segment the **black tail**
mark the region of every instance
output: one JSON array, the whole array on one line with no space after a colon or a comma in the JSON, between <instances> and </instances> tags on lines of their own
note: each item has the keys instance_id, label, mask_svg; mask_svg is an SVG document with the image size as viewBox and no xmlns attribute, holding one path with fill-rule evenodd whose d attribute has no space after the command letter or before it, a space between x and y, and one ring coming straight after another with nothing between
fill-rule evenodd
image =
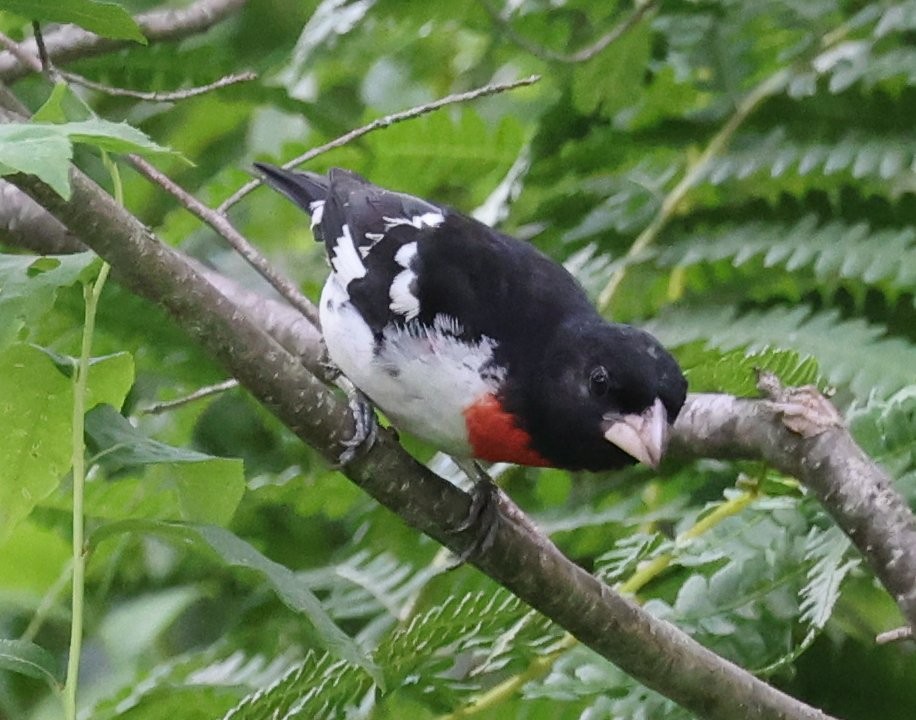
<instances>
[{"instance_id":1,"label":"black tail","mask_svg":"<svg viewBox=\"0 0 916 720\"><path fill-rule=\"evenodd\" d=\"M266 183L287 197L311 215L314 210L313 203L317 201L324 201L328 195L329 182L327 177L315 173L287 170L270 164L255 162L254 165Z\"/></svg>"}]
</instances>

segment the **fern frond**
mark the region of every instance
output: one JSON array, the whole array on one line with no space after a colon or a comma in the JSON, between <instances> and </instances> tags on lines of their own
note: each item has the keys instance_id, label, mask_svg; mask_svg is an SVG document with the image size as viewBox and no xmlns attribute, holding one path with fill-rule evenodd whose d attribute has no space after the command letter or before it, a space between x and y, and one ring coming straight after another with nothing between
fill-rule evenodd
<instances>
[{"instance_id":1,"label":"fern frond","mask_svg":"<svg viewBox=\"0 0 916 720\"><path fill-rule=\"evenodd\" d=\"M916 384L903 388L885 401L872 398L866 403L851 410L848 415L850 430L866 452L887 467L896 477L900 477L905 473L916 468Z\"/></svg>"},{"instance_id":2,"label":"fern frond","mask_svg":"<svg viewBox=\"0 0 916 720\"><path fill-rule=\"evenodd\" d=\"M823 178L845 172L850 179L859 180L871 179L885 183L884 193L895 190L885 184L908 173L914 158L914 150L905 137L866 136L859 132L850 132L831 142L807 142L787 139L781 127L764 136L747 135L742 138L741 147L712 161L707 172L707 182L714 186L722 186L754 177L756 195L774 194L789 190L788 178L805 178L806 188L822 187L828 190L837 190L839 186L835 179L825 182ZM768 188L761 185L760 178L780 179L780 183Z\"/></svg>"},{"instance_id":3,"label":"fern frond","mask_svg":"<svg viewBox=\"0 0 916 720\"><path fill-rule=\"evenodd\" d=\"M314 720L329 720L345 716L346 709L355 706L372 685L372 681L362 669L345 661L332 658L328 653L310 652L304 660L294 666L283 676L270 685L251 693L223 716L223 720L260 720L264 718Z\"/></svg>"},{"instance_id":4,"label":"fern frond","mask_svg":"<svg viewBox=\"0 0 916 720\"><path fill-rule=\"evenodd\" d=\"M808 537L805 554L808 561L814 561L808 570L806 584L800 592L801 622L808 624L808 635L811 637L824 627L832 612L840 593L840 585L847 575L861 563L858 557L846 558L851 546L850 541L837 526L832 525L825 530L812 529Z\"/></svg>"},{"instance_id":5,"label":"fern frond","mask_svg":"<svg viewBox=\"0 0 916 720\"><path fill-rule=\"evenodd\" d=\"M916 346L900 338L888 336L884 328L870 324L860 318L843 320L835 310L817 312L806 306L789 308L778 306L765 310L742 313L734 306L670 310L647 324L667 345L675 347L698 341L723 350L742 348L752 352L769 346L793 350L816 358L825 377L831 384L848 387L859 397L885 397L912 382L912 368L916 366Z\"/></svg>"},{"instance_id":6,"label":"fern frond","mask_svg":"<svg viewBox=\"0 0 916 720\"><path fill-rule=\"evenodd\" d=\"M916 284L916 232L910 227L874 230L865 223L848 224L837 220L820 224L816 216L809 215L791 224L759 222L713 228L676 237L672 245L660 252L655 262L659 267L668 268L727 261L737 268L755 259L761 261L765 268L780 267L791 273L808 267L818 281L854 280L898 293L911 290Z\"/></svg>"},{"instance_id":7,"label":"fern frond","mask_svg":"<svg viewBox=\"0 0 916 720\"><path fill-rule=\"evenodd\" d=\"M684 348L677 355L693 392L724 392L740 396L748 396L756 393L756 370L767 370L771 371L786 385L797 386L815 383L819 376L817 361L810 355L802 355L796 351L765 347L758 351L735 350L722 352L695 344Z\"/></svg>"}]
</instances>

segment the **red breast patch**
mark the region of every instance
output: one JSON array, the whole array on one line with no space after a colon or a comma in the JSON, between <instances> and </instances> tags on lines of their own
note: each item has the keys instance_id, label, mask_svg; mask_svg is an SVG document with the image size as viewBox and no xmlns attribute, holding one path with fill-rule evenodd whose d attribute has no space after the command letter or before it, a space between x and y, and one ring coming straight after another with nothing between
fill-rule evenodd
<instances>
[{"instance_id":1,"label":"red breast patch","mask_svg":"<svg viewBox=\"0 0 916 720\"><path fill-rule=\"evenodd\" d=\"M508 462L522 465L543 467L549 465L548 461L530 447L530 437L527 432L518 427L512 414L505 411L496 397L492 394L486 394L463 411L465 418L469 441L474 457L493 462Z\"/></svg>"}]
</instances>

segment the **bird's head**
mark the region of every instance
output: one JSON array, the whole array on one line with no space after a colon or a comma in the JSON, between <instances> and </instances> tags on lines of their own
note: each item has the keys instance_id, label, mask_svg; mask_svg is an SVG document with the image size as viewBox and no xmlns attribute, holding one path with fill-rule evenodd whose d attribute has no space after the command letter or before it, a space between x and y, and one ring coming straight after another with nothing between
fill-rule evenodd
<instances>
[{"instance_id":1,"label":"bird's head","mask_svg":"<svg viewBox=\"0 0 916 720\"><path fill-rule=\"evenodd\" d=\"M547 348L538 373L536 396L530 399L538 408L532 415L544 426L530 429L541 439L547 457L556 458L563 467L593 470L613 469L639 461L656 469L665 450L669 428L685 403L687 383L676 361L666 349L649 333L627 325L611 324L597 319L593 322L564 328Z\"/></svg>"}]
</instances>

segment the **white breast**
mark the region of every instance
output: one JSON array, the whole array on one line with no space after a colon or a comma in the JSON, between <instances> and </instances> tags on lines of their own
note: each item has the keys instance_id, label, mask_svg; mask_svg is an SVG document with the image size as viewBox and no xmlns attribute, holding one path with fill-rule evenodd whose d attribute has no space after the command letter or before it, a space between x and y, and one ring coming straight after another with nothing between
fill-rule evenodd
<instances>
[{"instance_id":1,"label":"white breast","mask_svg":"<svg viewBox=\"0 0 916 720\"><path fill-rule=\"evenodd\" d=\"M330 358L357 387L368 396L392 421L396 427L419 437L441 450L459 456L470 455L463 411L479 397L495 391L502 379L492 371L494 341L485 337L480 342L466 343L454 337L461 330L454 319L439 315L431 328L413 320L402 327L388 327L378 345L368 325L350 302L347 293L332 274L325 285L320 302L320 319Z\"/></svg>"}]
</instances>

